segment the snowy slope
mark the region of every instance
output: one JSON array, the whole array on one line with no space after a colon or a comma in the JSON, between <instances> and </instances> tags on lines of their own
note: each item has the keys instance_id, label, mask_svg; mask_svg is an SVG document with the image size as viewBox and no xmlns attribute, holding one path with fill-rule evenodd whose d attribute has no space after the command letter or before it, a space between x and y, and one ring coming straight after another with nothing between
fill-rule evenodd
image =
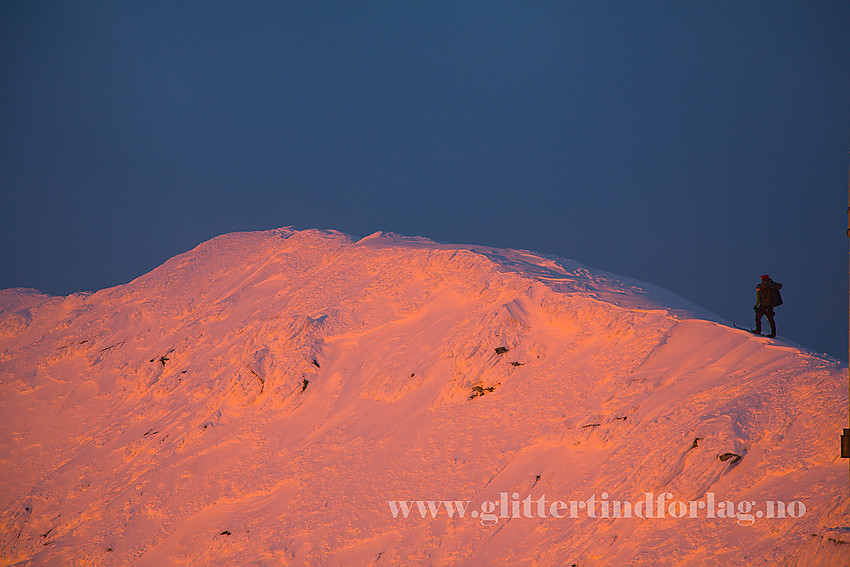
<instances>
[{"instance_id":1,"label":"snowy slope","mask_svg":"<svg viewBox=\"0 0 850 567\"><path fill-rule=\"evenodd\" d=\"M45 565L846 565L850 560L846 462L838 458L838 436L847 419L847 369L783 341L752 337L664 290L530 252L444 244L379 233L356 242L337 231L279 231L227 234L200 245L124 286L61 298L21 289L0 291L0 565ZM771 500L789 504L797 517L752 519L747 516L662 518L545 517L516 514L485 523L486 502L615 500L635 503L667 492L674 501L753 503L752 516ZM465 517L421 516L415 501L469 501ZM406 501L414 508L406 519L387 502Z\"/></svg>"}]
</instances>

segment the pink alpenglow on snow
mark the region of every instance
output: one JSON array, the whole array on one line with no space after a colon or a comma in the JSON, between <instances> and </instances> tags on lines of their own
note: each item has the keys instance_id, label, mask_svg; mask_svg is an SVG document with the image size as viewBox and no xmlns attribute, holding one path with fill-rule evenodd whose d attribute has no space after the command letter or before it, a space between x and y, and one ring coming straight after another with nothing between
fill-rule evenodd
<instances>
[{"instance_id":1,"label":"pink alpenglow on snow","mask_svg":"<svg viewBox=\"0 0 850 567\"><path fill-rule=\"evenodd\" d=\"M846 462L839 459L838 436L847 419L846 367L781 339L768 340L738 329L663 289L532 252L446 244L380 232L356 241L336 231L282 229L217 237L123 286L59 298L20 288L0 292L0 563L4 565L435 565L846 565L850 560Z\"/></svg>"}]
</instances>

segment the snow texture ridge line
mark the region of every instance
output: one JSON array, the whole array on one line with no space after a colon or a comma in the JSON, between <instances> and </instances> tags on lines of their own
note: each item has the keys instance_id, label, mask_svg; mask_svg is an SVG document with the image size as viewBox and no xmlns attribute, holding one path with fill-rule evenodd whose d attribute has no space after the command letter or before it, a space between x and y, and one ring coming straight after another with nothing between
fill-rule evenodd
<instances>
[{"instance_id":1,"label":"snow texture ridge line","mask_svg":"<svg viewBox=\"0 0 850 567\"><path fill-rule=\"evenodd\" d=\"M0 461L0 565L369 565L540 565L709 564L844 565L850 560L845 464L838 457L837 436L846 420L846 368L784 341L767 342L660 288L534 252L431 242L427 239L379 232L357 240L335 231L280 229L215 237L125 285L57 298L26 289L0 290ZM729 519L517 518L491 526L460 517L393 518L387 501L470 501L473 508L505 494L581 501L606 493L612 500L637 501L650 492L686 502L711 493L730 502L803 502L804 516L764 519L745 527Z\"/></svg>"}]
</instances>

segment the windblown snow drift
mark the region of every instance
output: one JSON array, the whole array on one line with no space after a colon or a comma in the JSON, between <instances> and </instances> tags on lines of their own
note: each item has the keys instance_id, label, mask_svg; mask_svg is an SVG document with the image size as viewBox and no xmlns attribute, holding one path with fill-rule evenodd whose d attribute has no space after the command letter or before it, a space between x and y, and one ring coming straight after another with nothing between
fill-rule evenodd
<instances>
[{"instance_id":1,"label":"windblown snow drift","mask_svg":"<svg viewBox=\"0 0 850 567\"><path fill-rule=\"evenodd\" d=\"M782 341L769 341L732 328L668 292L558 259L521 251L450 245L380 233L357 241L337 232L279 230L218 236L128 284L88 294L53 297L22 289L0 291L0 565L629 565L845 564L848 560L847 465L838 458L837 437L847 418L846 368ZM628 518L619 503L649 502L656 513L636 507Z\"/></svg>"}]
</instances>

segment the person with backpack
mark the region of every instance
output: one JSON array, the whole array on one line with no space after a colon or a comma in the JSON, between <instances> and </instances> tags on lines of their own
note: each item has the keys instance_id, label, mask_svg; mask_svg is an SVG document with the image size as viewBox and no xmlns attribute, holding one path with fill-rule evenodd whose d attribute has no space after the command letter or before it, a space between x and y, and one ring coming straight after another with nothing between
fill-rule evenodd
<instances>
[{"instance_id":1,"label":"person with backpack","mask_svg":"<svg viewBox=\"0 0 850 567\"><path fill-rule=\"evenodd\" d=\"M768 275L761 275L761 283L757 285L757 296L756 305L754 306L756 327L753 333L761 335L761 320L762 316L766 315L772 331L767 336L774 339L776 335L776 329L774 317L775 313L773 309L783 303L779 290L783 287L781 283L774 282Z\"/></svg>"}]
</instances>

